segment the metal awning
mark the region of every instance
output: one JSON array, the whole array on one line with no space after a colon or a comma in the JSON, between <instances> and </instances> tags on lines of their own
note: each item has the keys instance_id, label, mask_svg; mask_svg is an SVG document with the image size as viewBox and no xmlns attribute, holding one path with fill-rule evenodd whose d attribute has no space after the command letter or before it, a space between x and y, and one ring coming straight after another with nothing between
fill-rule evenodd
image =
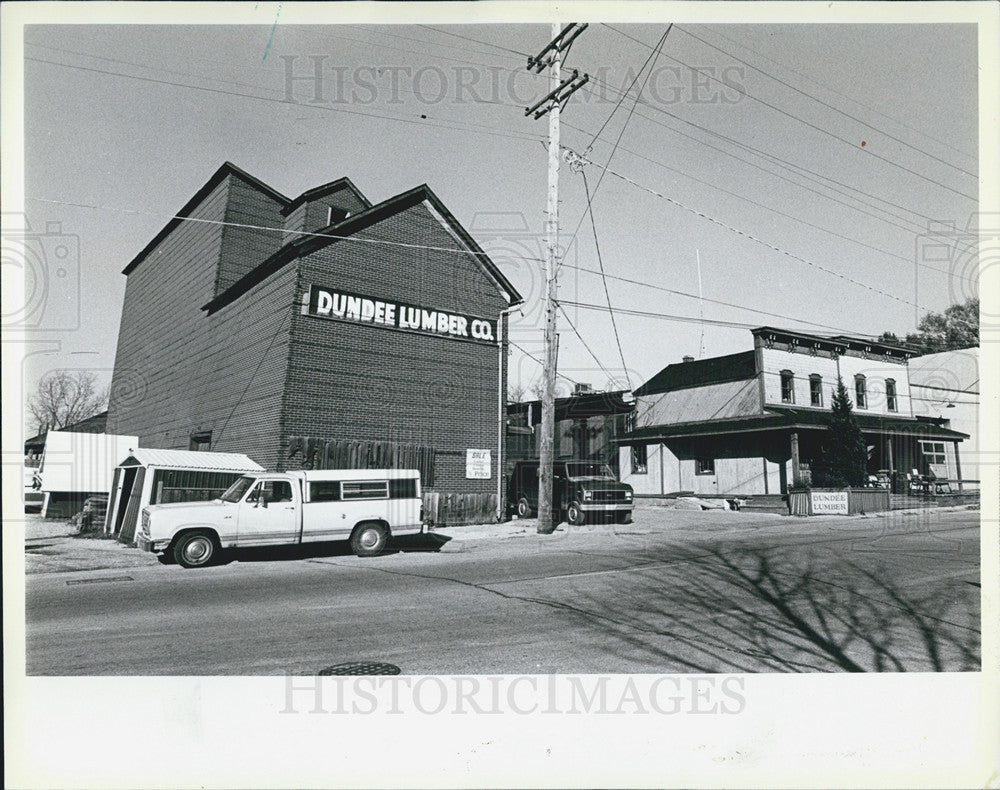
<instances>
[{"instance_id":1,"label":"metal awning","mask_svg":"<svg viewBox=\"0 0 1000 790\"><path fill-rule=\"evenodd\" d=\"M619 444L632 444L670 439L795 430L825 430L830 412L823 410L810 410L780 407L770 407L763 414L731 419L657 425L639 428L613 441ZM887 436L909 436L914 438L959 441L969 438L968 434L946 428L934 422L920 419L869 414L855 411L855 416L863 433Z\"/></svg>"},{"instance_id":2,"label":"metal awning","mask_svg":"<svg viewBox=\"0 0 1000 790\"><path fill-rule=\"evenodd\" d=\"M154 466L166 469L177 469L207 471L241 471L256 472L263 471L263 467L244 454L175 450L151 448L140 448L132 451L128 457L118 464L119 467L143 467Z\"/></svg>"}]
</instances>

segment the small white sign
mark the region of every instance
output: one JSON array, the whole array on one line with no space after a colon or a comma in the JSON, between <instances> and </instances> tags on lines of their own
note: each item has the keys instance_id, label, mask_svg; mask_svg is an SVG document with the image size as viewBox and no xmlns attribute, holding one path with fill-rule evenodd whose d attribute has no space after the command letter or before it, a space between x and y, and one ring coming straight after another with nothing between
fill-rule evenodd
<instances>
[{"instance_id":1,"label":"small white sign","mask_svg":"<svg viewBox=\"0 0 1000 790\"><path fill-rule=\"evenodd\" d=\"M844 491L836 492L823 492L811 491L812 511L814 515L841 514L845 515L849 513L848 504L848 492Z\"/></svg>"},{"instance_id":2,"label":"small white sign","mask_svg":"<svg viewBox=\"0 0 1000 790\"><path fill-rule=\"evenodd\" d=\"M467 449L466 468L466 479L491 479L491 451L487 449Z\"/></svg>"}]
</instances>

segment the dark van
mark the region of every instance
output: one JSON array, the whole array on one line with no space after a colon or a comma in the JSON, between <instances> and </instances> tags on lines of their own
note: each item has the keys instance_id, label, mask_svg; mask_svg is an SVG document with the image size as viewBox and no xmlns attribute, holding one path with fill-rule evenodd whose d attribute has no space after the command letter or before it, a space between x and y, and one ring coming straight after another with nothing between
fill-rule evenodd
<instances>
[{"instance_id":1,"label":"dark van","mask_svg":"<svg viewBox=\"0 0 1000 790\"><path fill-rule=\"evenodd\" d=\"M589 461L555 461L554 466L553 510L574 526L599 517L623 523L630 523L633 509L633 489L627 484L619 482L608 465ZM539 460L516 461L508 482L508 508L522 518L527 518L537 514L539 483Z\"/></svg>"}]
</instances>

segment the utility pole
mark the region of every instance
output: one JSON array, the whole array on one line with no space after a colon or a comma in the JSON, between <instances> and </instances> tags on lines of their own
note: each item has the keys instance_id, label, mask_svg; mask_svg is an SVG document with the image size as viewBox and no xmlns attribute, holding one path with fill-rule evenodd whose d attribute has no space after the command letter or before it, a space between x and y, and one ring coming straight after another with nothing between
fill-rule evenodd
<instances>
[{"instance_id":1,"label":"utility pole","mask_svg":"<svg viewBox=\"0 0 1000 790\"><path fill-rule=\"evenodd\" d=\"M545 301L544 357L539 476L538 534L552 534L558 522L553 508L554 413L558 334L556 330L557 286L559 251L558 182L560 153L559 132L560 109L573 93L589 81L588 74L581 77L575 70L567 80L563 81L561 71L564 58L575 38L586 29L587 24L572 23L562 30L560 23L552 23L552 40L535 58L529 58L527 68L538 73L545 67L549 68L549 93L533 106L525 109L525 116L534 114L535 121L544 115L549 114L548 176L546 232L547 237L545 267L546 278Z\"/></svg>"}]
</instances>

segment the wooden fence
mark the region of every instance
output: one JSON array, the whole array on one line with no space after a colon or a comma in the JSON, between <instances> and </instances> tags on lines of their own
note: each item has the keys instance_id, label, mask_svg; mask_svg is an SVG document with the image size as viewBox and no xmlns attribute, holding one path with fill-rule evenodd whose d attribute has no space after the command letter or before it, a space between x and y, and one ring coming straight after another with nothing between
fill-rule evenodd
<instances>
[{"instance_id":1,"label":"wooden fence","mask_svg":"<svg viewBox=\"0 0 1000 790\"><path fill-rule=\"evenodd\" d=\"M426 522L437 527L492 523L496 522L497 506L497 494L451 494L436 492L428 492L423 495L424 517Z\"/></svg>"},{"instance_id":2,"label":"wooden fence","mask_svg":"<svg viewBox=\"0 0 1000 790\"><path fill-rule=\"evenodd\" d=\"M863 488L859 489L848 488L844 489L823 489L829 491L847 491L848 515L882 512L890 510L890 493L888 489L878 488ZM790 515L805 516L817 515L813 512L812 501L812 489L792 490L788 495L788 507Z\"/></svg>"}]
</instances>

